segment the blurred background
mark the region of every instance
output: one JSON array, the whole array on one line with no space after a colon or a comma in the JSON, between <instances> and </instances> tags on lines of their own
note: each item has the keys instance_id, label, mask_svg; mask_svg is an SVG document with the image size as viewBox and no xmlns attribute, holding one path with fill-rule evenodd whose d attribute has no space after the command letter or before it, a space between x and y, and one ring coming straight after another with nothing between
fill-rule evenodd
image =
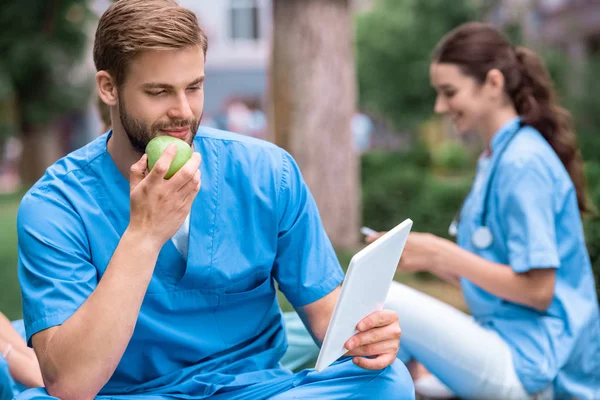
<instances>
[{"instance_id":1,"label":"blurred background","mask_svg":"<svg viewBox=\"0 0 600 400\"><path fill-rule=\"evenodd\" d=\"M469 189L481 145L475 136L459 139L448 122L432 114L435 94L429 83L428 70L432 48L447 31L468 20L486 21L504 30L516 45L525 45L542 54L551 72L563 103L572 111L586 166L589 196L594 204L600 204L600 79L600 0L179 0L180 4L195 11L210 40L206 68L204 124L271 141L287 149L297 160L319 206L323 221L344 267L361 245L358 230L361 225L385 231L408 217L414 220L414 229L446 237L449 224ZM54 161L103 133L95 92L92 53L93 37L98 19L110 4L110 0L4 0L0 9L0 311L12 319L21 318L20 292L17 275L16 211L23 195ZM460 292L426 274L396 276L399 280L464 309ZM600 277L600 219L592 214L585 217L586 238L597 281Z\"/></svg>"}]
</instances>

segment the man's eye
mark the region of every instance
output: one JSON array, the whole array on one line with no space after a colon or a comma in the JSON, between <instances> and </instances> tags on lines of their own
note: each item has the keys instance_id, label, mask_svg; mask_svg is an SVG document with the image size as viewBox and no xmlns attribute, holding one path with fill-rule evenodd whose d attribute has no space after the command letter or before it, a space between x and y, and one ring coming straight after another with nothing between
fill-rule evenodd
<instances>
[{"instance_id":1,"label":"man's eye","mask_svg":"<svg viewBox=\"0 0 600 400\"><path fill-rule=\"evenodd\" d=\"M149 95L154 96L160 96L166 94L166 91L162 90L161 91L157 91L147 92Z\"/></svg>"},{"instance_id":2,"label":"man's eye","mask_svg":"<svg viewBox=\"0 0 600 400\"><path fill-rule=\"evenodd\" d=\"M203 87L199 86L191 86L193 87L189 87L188 90L191 91L198 91Z\"/></svg>"},{"instance_id":3,"label":"man's eye","mask_svg":"<svg viewBox=\"0 0 600 400\"><path fill-rule=\"evenodd\" d=\"M456 91L447 91L443 93L445 94L444 95L449 98L453 97L456 93Z\"/></svg>"}]
</instances>

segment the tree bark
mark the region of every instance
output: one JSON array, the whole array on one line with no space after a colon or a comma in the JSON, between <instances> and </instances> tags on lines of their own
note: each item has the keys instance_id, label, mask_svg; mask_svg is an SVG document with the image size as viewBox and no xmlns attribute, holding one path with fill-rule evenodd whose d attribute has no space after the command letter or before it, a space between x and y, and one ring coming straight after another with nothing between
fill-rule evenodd
<instances>
[{"instance_id":1,"label":"tree bark","mask_svg":"<svg viewBox=\"0 0 600 400\"><path fill-rule=\"evenodd\" d=\"M334 246L341 248L351 248L358 243L360 192L358 156L353 147L351 131L351 120L355 110L356 88L349 0L274 0L273 5L274 20L270 72L271 128L275 143L289 151L298 163L306 181L317 202L325 228Z\"/></svg>"},{"instance_id":2,"label":"tree bark","mask_svg":"<svg viewBox=\"0 0 600 400\"><path fill-rule=\"evenodd\" d=\"M19 171L22 182L26 187L33 185L45 172L46 168L60 158L63 154L62 150L60 146L57 124L51 123L45 126L34 126L29 124L23 123L21 127L22 152L19 165Z\"/></svg>"}]
</instances>

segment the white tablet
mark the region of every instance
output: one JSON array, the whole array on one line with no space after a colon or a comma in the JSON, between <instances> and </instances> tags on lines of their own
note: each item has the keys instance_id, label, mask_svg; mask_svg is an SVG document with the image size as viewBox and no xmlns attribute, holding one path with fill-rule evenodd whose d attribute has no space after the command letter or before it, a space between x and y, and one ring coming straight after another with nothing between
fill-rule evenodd
<instances>
[{"instance_id":1,"label":"white tablet","mask_svg":"<svg viewBox=\"0 0 600 400\"><path fill-rule=\"evenodd\" d=\"M375 311L382 310L399 261L412 226L412 221L407 219L356 254L352 259L342 286L341 293L333 312L318 358L315 369L321 371L330 365L347 352L344 348L345 342L357 332L356 327L360 321Z\"/></svg>"}]
</instances>

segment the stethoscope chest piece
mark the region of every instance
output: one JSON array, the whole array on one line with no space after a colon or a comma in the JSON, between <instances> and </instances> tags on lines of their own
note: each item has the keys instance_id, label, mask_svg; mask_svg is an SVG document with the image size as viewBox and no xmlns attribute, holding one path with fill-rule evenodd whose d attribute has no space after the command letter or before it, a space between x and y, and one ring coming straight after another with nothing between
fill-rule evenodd
<instances>
[{"instance_id":1,"label":"stethoscope chest piece","mask_svg":"<svg viewBox=\"0 0 600 400\"><path fill-rule=\"evenodd\" d=\"M472 237L472 242L475 247L479 249L485 249L491 246L493 242L493 236L490 230L487 226L479 226L474 230Z\"/></svg>"}]
</instances>

